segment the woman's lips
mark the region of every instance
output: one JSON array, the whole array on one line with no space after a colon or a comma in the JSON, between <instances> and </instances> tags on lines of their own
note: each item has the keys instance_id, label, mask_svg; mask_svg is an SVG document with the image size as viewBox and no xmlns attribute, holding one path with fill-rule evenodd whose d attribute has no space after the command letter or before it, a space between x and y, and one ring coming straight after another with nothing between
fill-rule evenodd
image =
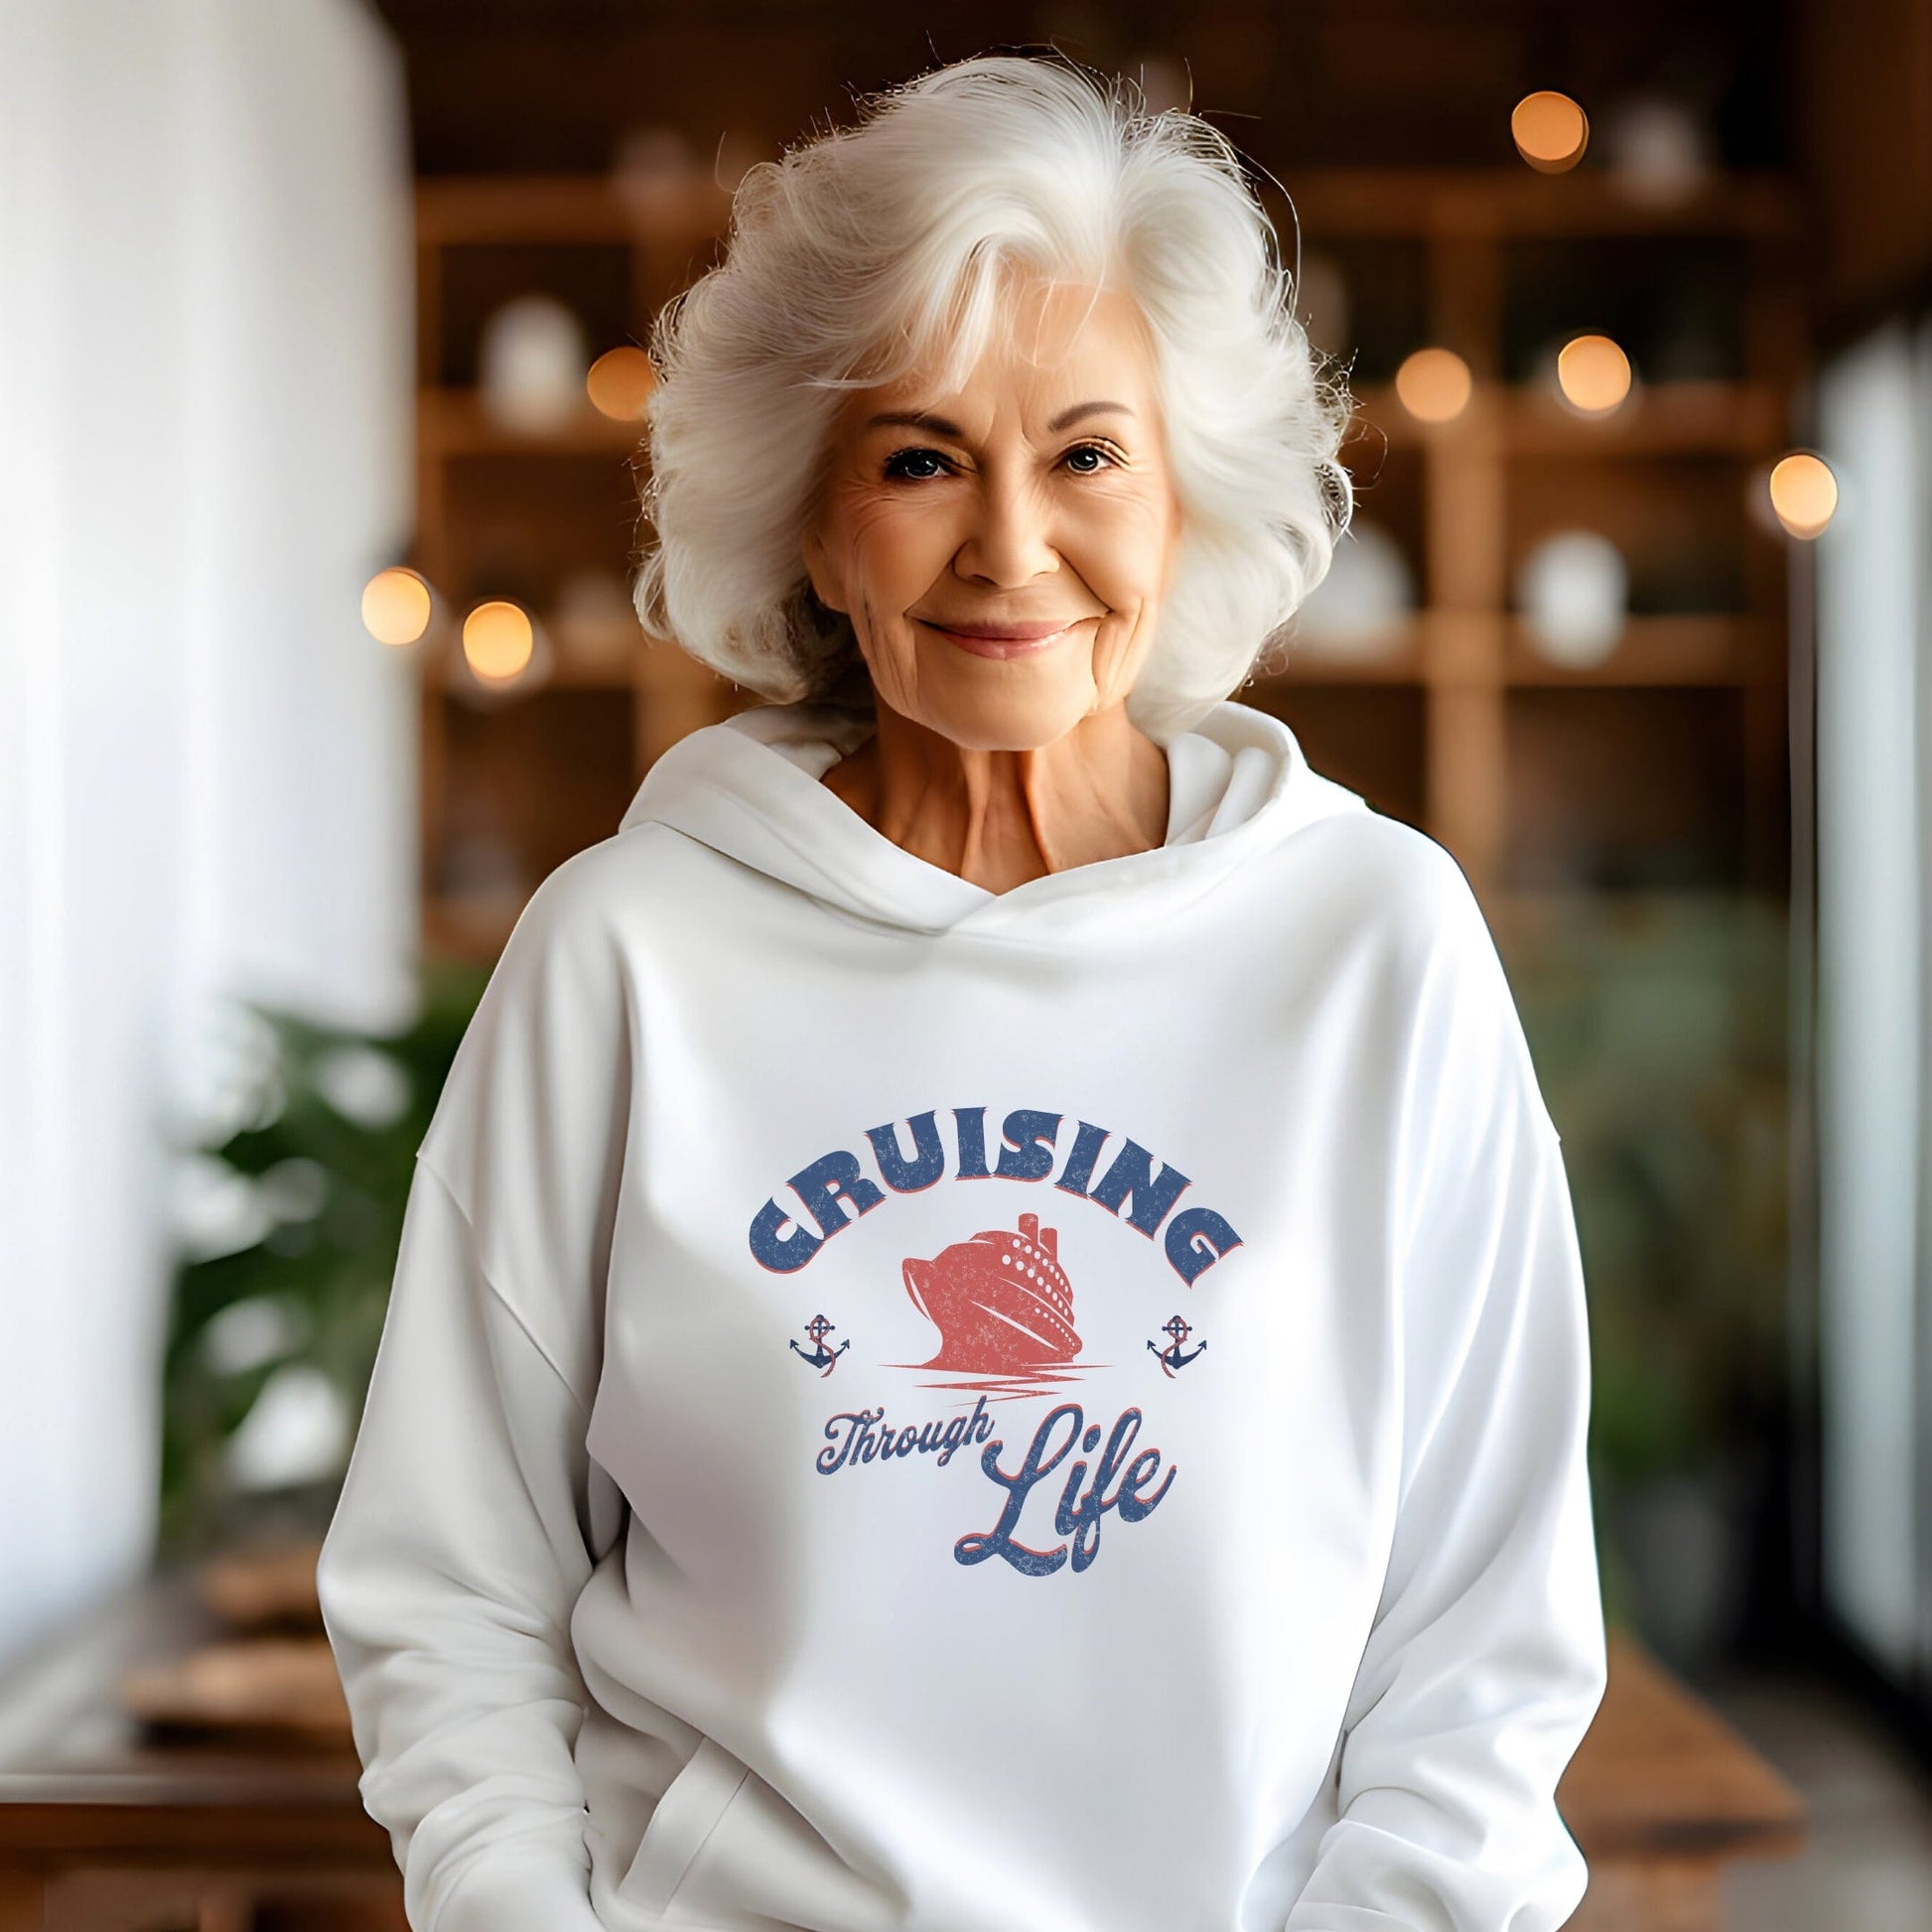
<instances>
[{"instance_id":1,"label":"woman's lips","mask_svg":"<svg viewBox=\"0 0 1932 1932\"><path fill-rule=\"evenodd\" d=\"M925 621L919 621L963 649L977 655L996 658L1009 658L1036 653L1062 638L1078 624L1094 621L1082 618L1057 624L1041 623L976 627L968 630L956 630Z\"/></svg>"}]
</instances>

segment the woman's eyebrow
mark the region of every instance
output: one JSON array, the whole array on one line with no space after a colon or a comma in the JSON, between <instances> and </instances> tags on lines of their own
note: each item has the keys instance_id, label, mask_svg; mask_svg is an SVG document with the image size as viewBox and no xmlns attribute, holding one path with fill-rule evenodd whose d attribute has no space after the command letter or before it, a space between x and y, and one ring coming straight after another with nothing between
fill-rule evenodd
<instances>
[{"instance_id":1,"label":"woman's eyebrow","mask_svg":"<svg viewBox=\"0 0 1932 1932\"><path fill-rule=\"evenodd\" d=\"M949 420L926 412L900 411L879 413L872 416L865 425L867 429L889 426L900 426L927 430L960 441L964 441L964 432Z\"/></svg>"},{"instance_id":2,"label":"woman's eyebrow","mask_svg":"<svg viewBox=\"0 0 1932 1932\"><path fill-rule=\"evenodd\" d=\"M1062 412L1051 420L1047 426L1050 431L1057 432L1085 416L1098 413L1113 412L1132 417L1135 413L1129 406L1118 402L1097 400L1076 405Z\"/></svg>"},{"instance_id":3,"label":"woman's eyebrow","mask_svg":"<svg viewBox=\"0 0 1932 1932\"><path fill-rule=\"evenodd\" d=\"M875 413L867 422L866 429L890 426L923 429L958 440L964 440L964 431L947 419L927 412L911 411ZM1132 417L1135 412L1128 406L1119 402L1096 400L1072 406L1056 415L1047 425L1048 430L1055 433L1086 416L1099 413L1112 412Z\"/></svg>"}]
</instances>

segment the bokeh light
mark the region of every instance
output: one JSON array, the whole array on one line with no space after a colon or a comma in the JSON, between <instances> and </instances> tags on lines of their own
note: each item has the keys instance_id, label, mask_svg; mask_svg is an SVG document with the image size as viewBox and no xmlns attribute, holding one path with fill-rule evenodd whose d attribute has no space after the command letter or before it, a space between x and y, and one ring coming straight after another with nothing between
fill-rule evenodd
<instances>
[{"instance_id":1,"label":"bokeh light","mask_svg":"<svg viewBox=\"0 0 1932 1932\"><path fill-rule=\"evenodd\" d=\"M1562 173L1578 165L1588 142L1588 121L1583 109L1574 99L1560 92L1545 90L1531 93L1518 102L1511 115L1511 133L1519 155L1532 168L1545 173Z\"/></svg>"},{"instance_id":2,"label":"bokeh light","mask_svg":"<svg viewBox=\"0 0 1932 1932\"><path fill-rule=\"evenodd\" d=\"M1621 405L1631 390L1632 374L1627 355L1612 339L1599 335L1583 335L1566 344L1557 357L1557 380L1564 399L1577 409L1591 415L1604 415Z\"/></svg>"},{"instance_id":3,"label":"bokeh light","mask_svg":"<svg viewBox=\"0 0 1932 1932\"><path fill-rule=\"evenodd\" d=\"M427 630L434 606L430 589L420 574L403 566L379 571L364 587L359 608L362 621L370 635L383 644L399 647L417 642Z\"/></svg>"},{"instance_id":4,"label":"bokeh light","mask_svg":"<svg viewBox=\"0 0 1932 1932\"><path fill-rule=\"evenodd\" d=\"M534 629L529 616L515 603L494 599L476 606L465 621L462 638L465 657L475 675L491 683L504 683L516 677L528 666L534 651Z\"/></svg>"},{"instance_id":5,"label":"bokeh light","mask_svg":"<svg viewBox=\"0 0 1932 1932\"><path fill-rule=\"evenodd\" d=\"M1817 538L1832 521L1840 498L1836 477L1828 465L1814 454L1799 452L1784 457L1771 469L1768 483L1771 504L1780 524L1791 535L1805 539Z\"/></svg>"},{"instance_id":6,"label":"bokeh light","mask_svg":"<svg viewBox=\"0 0 1932 1932\"><path fill-rule=\"evenodd\" d=\"M638 346L623 345L600 355L589 370L586 389L593 405L608 418L626 421L642 418L657 384L657 373L647 354Z\"/></svg>"},{"instance_id":7,"label":"bokeh light","mask_svg":"<svg viewBox=\"0 0 1932 1932\"><path fill-rule=\"evenodd\" d=\"M1447 422L1458 416L1468 404L1474 383L1467 363L1451 349L1429 347L1412 352L1399 367L1394 381L1399 401L1414 418L1427 423Z\"/></svg>"}]
</instances>

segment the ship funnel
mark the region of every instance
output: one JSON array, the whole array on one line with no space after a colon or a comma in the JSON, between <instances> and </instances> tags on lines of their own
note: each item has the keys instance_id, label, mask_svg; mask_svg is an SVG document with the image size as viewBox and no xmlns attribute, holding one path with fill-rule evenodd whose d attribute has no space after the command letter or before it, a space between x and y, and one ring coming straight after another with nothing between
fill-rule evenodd
<instances>
[{"instance_id":1,"label":"ship funnel","mask_svg":"<svg viewBox=\"0 0 1932 1932\"><path fill-rule=\"evenodd\" d=\"M1041 1231L1038 1214L1032 1212L1023 1212L1019 1217L1019 1229L1025 1239L1043 1250L1048 1257L1057 1261L1057 1230L1049 1228Z\"/></svg>"}]
</instances>

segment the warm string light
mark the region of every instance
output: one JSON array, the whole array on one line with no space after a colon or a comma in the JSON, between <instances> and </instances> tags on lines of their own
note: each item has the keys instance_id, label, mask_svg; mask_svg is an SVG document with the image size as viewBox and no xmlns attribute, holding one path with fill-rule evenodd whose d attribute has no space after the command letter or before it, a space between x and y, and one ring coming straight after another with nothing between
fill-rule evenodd
<instances>
[{"instance_id":1,"label":"warm string light","mask_svg":"<svg viewBox=\"0 0 1932 1932\"><path fill-rule=\"evenodd\" d=\"M1807 452L1794 452L1777 461L1769 473L1767 487L1773 513L1788 535L1805 540L1815 539L1829 526L1836 512L1840 494L1835 475L1825 461Z\"/></svg>"},{"instance_id":2,"label":"warm string light","mask_svg":"<svg viewBox=\"0 0 1932 1932\"><path fill-rule=\"evenodd\" d=\"M606 417L622 421L636 420L644 416L657 383L657 373L647 354L639 347L626 345L613 348L597 358L587 374L587 392L593 405Z\"/></svg>"},{"instance_id":3,"label":"warm string light","mask_svg":"<svg viewBox=\"0 0 1932 1932\"><path fill-rule=\"evenodd\" d=\"M1567 343L1557 356L1557 382L1565 401L1580 412L1594 416L1606 415L1621 405L1631 391L1632 373L1627 355L1613 340L1601 335L1582 335Z\"/></svg>"},{"instance_id":4,"label":"warm string light","mask_svg":"<svg viewBox=\"0 0 1932 1932\"><path fill-rule=\"evenodd\" d=\"M1518 102L1511 115L1511 133L1519 155L1530 167L1544 173L1562 173L1574 168L1582 158L1588 141L1588 121L1579 102L1561 92L1546 90L1531 93Z\"/></svg>"},{"instance_id":5,"label":"warm string light","mask_svg":"<svg viewBox=\"0 0 1932 1932\"><path fill-rule=\"evenodd\" d=\"M1402 363L1395 376L1396 395L1405 409L1419 421L1434 424L1452 420L1466 408L1473 390L1473 375L1464 359L1449 348L1431 346L1414 351Z\"/></svg>"},{"instance_id":6,"label":"warm string light","mask_svg":"<svg viewBox=\"0 0 1932 1932\"><path fill-rule=\"evenodd\" d=\"M489 600L476 606L465 620L462 632L462 648L472 673L487 684L504 684L514 679L528 667L534 653L535 635L531 619L518 605L506 600Z\"/></svg>"},{"instance_id":7,"label":"warm string light","mask_svg":"<svg viewBox=\"0 0 1932 1932\"><path fill-rule=\"evenodd\" d=\"M433 612L433 597L425 578L407 567L393 567L378 572L363 588L359 610L364 626L372 637L387 646L402 647L415 643L427 632Z\"/></svg>"}]
</instances>

